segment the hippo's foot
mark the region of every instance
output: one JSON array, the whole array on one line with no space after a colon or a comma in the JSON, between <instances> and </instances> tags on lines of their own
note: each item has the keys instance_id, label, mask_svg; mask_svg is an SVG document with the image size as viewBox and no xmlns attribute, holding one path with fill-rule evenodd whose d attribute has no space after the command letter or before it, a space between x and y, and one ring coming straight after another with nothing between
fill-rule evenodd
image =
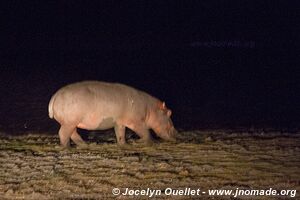
<instances>
[{"instance_id":1,"label":"hippo's foot","mask_svg":"<svg viewBox=\"0 0 300 200\"><path fill-rule=\"evenodd\" d=\"M139 144L143 144L147 146L151 146L156 143L152 140L153 139L147 138L149 139L141 138L135 141L135 142Z\"/></svg>"},{"instance_id":2,"label":"hippo's foot","mask_svg":"<svg viewBox=\"0 0 300 200\"><path fill-rule=\"evenodd\" d=\"M89 147L89 145L87 143L83 142L84 143L80 143L76 144L76 148L79 149L88 149Z\"/></svg>"},{"instance_id":3,"label":"hippo's foot","mask_svg":"<svg viewBox=\"0 0 300 200\"><path fill-rule=\"evenodd\" d=\"M58 145L54 147L56 150L62 151L66 151L70 149L70 146L66 146Z\"/></svg>"},{"instance_id":4,"label":"hippo's foot","mask_svg":"<svg viewBox=\"0 0 300 200\"><path fill-rule=\"evenodd\" d=\"M177 143L177 139L175 138L170 138L166 140L162 140L165 142L170 143Z\"/></svg>"},{"instance_id":5,"label":"hippo's foot","mask_svg":"<svg viewBox=\"0 0 300 200\"><path fill-rule=\"evenodd\" d=\"M116 142L118 143L117 144L121 146L123 146L127 144L125 140L120 140Z\"/></svg>"}]
</instances>

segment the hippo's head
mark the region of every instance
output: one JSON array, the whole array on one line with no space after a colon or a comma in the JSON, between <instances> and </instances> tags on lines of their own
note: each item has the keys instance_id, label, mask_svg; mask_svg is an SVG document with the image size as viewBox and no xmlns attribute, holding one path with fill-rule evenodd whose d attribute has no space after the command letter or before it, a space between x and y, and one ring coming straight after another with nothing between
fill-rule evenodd
<instances>
[{"instance_id":1,"label":"hippo's head","mask_svg":"<svg viewBox=\"0 0 300 200\"><path fill-rule=\"evenodd\" d=\"M176 138L177 130L174 128L173 123L170 117L171 117L172 111L166 107L165 103L159 102L158 106L151 112L149 122L150 122L149 125L159 137L165 140L170 141L176 141Z\"/></svg>"}]
</instances>

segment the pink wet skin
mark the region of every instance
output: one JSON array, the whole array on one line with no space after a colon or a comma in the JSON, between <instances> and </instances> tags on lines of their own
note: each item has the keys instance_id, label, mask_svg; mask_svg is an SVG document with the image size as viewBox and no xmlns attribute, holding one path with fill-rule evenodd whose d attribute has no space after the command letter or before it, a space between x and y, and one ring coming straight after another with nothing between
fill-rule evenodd
<instances>
[{"instance_id":1,"label":"pink wet skin","mask_svg":"<svg viewBox=\"0 0 300 200\"><path fill-rule=\"evenodd\" d=\"M69 146L70 138L75 144L80 145L85 143L81 137L77 132L77 128L89 130L102 130L114 128L118 144L126 144L125 131L126 127L134 131L141 139L144 143L151 143L152 139L149 129L153 129L157 136L164 140L171 141L175 141L177 132L171 119L171 110L166 107L165 103L150 95L144 92L122 84L101 82L97 81L84 81L82 82L74 83L66 86L58 90L52 97L49 103L49 117L54 119L59 122L61 126L59 132L60 141L62 146Z\"/></svg>"}]
</instances>

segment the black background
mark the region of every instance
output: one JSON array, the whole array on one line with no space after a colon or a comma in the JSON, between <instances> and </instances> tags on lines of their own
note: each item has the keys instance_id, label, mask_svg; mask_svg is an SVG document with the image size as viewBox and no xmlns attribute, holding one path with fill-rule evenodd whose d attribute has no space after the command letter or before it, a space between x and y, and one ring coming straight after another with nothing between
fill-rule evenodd
<instances>
[{"instance_id":1,"label":"black background","mask_svg":"<svg viewBox=\"0 0 300 200\"><path fill-rule=\"evenodd\" d=\"M19 131L43 131L52 130L57 124L48 118L48 102L52 94L63 85L77 81L90 79L124 83L145 91L165 101L173 111L173 119L176 126L183 129L204 128L262 127L281 128L298 128L300 120L300 102L299 93L300 89L299 56L299 3L295 1L97 1L71 1L64 0L56 2L46 1L7 1L1 5L0 93L0 129Z\"/></svg>"}]
</instances>

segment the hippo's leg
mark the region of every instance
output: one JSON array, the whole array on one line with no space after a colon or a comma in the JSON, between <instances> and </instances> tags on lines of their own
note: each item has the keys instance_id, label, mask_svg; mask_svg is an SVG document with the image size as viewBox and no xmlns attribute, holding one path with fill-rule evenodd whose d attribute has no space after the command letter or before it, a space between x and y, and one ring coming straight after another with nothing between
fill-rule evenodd
<instances>
[{"instance_id":1,"label":"hippo's leg","mask_svg":"<svg viewBox=\"0 0 300 200\"><path fill-rule=\"evenodd\" d=\"M144 143L151 144L153 142L152 137L148 128L141 126L135 126L129 129L133 130L140 138L140 140L139 141Z\"/></svg>"},{"instance_id":2,"label":"hippo's leg","mask_svg":"<svg viewBox=\"0 0 300 200\"><path fill-rule=\"evenodd\" d=\"M73 133L73 132L75 129L75 127L73 126L62 125L60 128L59 133L60 142L63 147L68 147L70 143L70 138Z\"/></svg>"},{"instance_id":3,"label":"hippo's leg","mask_svg":"<svg viewBox=\"0 0 300 200\"><path fill-rule=\"evenodd\" d=\"M76 129L77 128L75 128L71 136L71 140L77 145L84 145L85 143L81 136L79 135Z\"/></svg>"},{"instance_id":4,"label":"hippo's leg","mask_svg":"<svg viewBox=\"0 0 300 200\"><path fill-rule=\"evenodd\" d=\"M118 144L120 144L121 145L126 143L125 136L125 126L121 125L116 125L114 128Z\"/></svg>"}]
</instances>

